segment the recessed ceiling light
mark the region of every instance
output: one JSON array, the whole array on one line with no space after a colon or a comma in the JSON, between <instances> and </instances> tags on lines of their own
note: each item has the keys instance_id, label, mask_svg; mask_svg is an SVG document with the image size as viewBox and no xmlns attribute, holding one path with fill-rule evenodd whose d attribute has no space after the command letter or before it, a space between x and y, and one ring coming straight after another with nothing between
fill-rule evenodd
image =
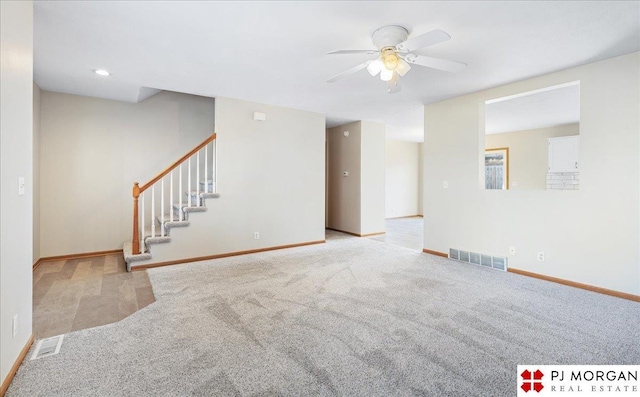
<instances>
[{"instance_id":1,"label":"recessed ceiling light","mask_svg":"<svg viewBox=\"0 0 640 397\"><path fill-rule=\"evenodd\" d=\"M102 69L97 69L93 71L95 72L94 73L99 75L102 76L110 76L111 73L106 70Z\"/></svg>"}]
</instances>

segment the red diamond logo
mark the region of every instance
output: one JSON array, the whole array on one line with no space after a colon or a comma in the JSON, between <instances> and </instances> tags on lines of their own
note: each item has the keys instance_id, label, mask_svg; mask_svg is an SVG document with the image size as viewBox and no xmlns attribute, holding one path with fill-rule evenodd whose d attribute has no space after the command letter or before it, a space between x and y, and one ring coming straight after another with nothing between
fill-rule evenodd
<instances>
[{"instance_id":1,"label":"red diamond logo","mask_svg":"<svg viewBox=\"0 0 640 397\"><path fill-rule=\"evenodd\" d=\"M541 381L544 375L538 368L533 373L527 369L520 374L523 380L521 387L523 391L528 392L534 389L538 394L544 387Z\"/></svg>"},{"instance_id":2,"label":"red diamond logo","mask_svg":"<svg viewBox=\"0 0 640 397\"><path fill-rule=\"evenodd\" d=\"M541 380L544 375L538 368L533 374L533 379L536 380Z\"/></svg>"}]
</instances>

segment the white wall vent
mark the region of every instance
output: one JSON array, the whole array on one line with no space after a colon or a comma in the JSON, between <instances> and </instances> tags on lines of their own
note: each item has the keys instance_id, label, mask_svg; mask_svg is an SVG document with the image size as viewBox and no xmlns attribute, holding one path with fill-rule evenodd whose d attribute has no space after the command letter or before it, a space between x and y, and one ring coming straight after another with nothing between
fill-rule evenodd
<instances>
[{"instance_id":1,"label":"white wall vent","mask_svg":"<svg viewBox=\"0 0 640 397\"><path fill-rule=\"evenodd\" d=\"M64 335L61 335L53 337L39 340L33 353L30 359L31 360L37 359L48 356L58 354L60 350Z\"/></svg>"},{"instance_id":2,"label":"white wall vent","mask_svg":"<svg viewBox=\"0 0 640 397\"><path fill-rule=\"evenodd\" d=\"M449 258L460 261L484 266L499 270L506 271L507 269L507 258L505 257L494 256L478 253L466 251L450 248L449 253Z\"/></svg>"}]
</instances>

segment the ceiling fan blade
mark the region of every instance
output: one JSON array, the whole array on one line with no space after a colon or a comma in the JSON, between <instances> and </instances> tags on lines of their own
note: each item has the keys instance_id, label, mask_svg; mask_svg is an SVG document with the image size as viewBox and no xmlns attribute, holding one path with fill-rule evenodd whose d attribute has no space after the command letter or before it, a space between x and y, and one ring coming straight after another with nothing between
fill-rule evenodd
<instances>
[{"instance_id":1,"label":"ceiling fan blade","mask_svg":"<svg viewBox=\"0 0 640 397\"><path fill-rule=\"evenodd\" d=\"M347 76L355 73L367 67L374 60L369 60L367 61L362 63L345 71L334 76L327 80L328 83L332 83Z\"/></svg>"},{"instance_id":2,"label":"ceiling fan blade","mask_svg":"<svg viewBox=\"0 0 640 397\"><path fill-rule=\"evenodd\" d=\"M436 29L418 36L409 39L397 45L396 47L399 51L404 52L411 52L416 50L422 48L443 42L448 40L451 38L449 34L441 30Z\"/></svg>"},{"instance_id":3,"label":"ceiling fan blade","mask_svg":"<svg viewBox=\"0 0 640 397\"><path fill-rule=\"evenodd\" d=\"M340 50L328 52L327 54L335 55L335 54L339 55L346 54L369 54L374 55L372 54L377 54L379 51L371 49L372 50Z\"/></svg>"},{"instance_id":4,"label":"ceiling fan blade","mask_svg":"<svg viewBox=\"0 0 640 397\"><path fill-rule=\"evenodd\" d=\"M467 65L463 63L437 58L422 55L408 54L404 59L409 63L449 72L454 73L458 72L465 69Z\"/></svg>"}]
</instances>

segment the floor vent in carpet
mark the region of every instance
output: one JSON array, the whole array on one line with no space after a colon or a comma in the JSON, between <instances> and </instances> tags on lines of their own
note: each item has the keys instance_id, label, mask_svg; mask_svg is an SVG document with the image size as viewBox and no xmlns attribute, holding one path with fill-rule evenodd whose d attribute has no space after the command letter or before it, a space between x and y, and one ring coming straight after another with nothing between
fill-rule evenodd
<instances>
[{"instance_id":1,"label":"floor vent in carpet","mask_svg":"<svg viewBox=\"0 0 640 397\"><path fill-rule=\"evenodd\" d=\"M450 248L449 254L449 258L460 261L479 265L499 270L506 271L507 269L507 258L482 254Z\"/></svg>"},{"instance_id":2,"label":"floor vent in carpet","mask_svg":"<svg viewBox=\"0 0 640 397\"><path fill-rule=\"evenodd\" d=\"M31 355L31 360L37 359L59 353L64 336L65 335L61 335L49 338L40 340L37 344L34 352L32 356Z\"/></svg>"}]
</instances>

